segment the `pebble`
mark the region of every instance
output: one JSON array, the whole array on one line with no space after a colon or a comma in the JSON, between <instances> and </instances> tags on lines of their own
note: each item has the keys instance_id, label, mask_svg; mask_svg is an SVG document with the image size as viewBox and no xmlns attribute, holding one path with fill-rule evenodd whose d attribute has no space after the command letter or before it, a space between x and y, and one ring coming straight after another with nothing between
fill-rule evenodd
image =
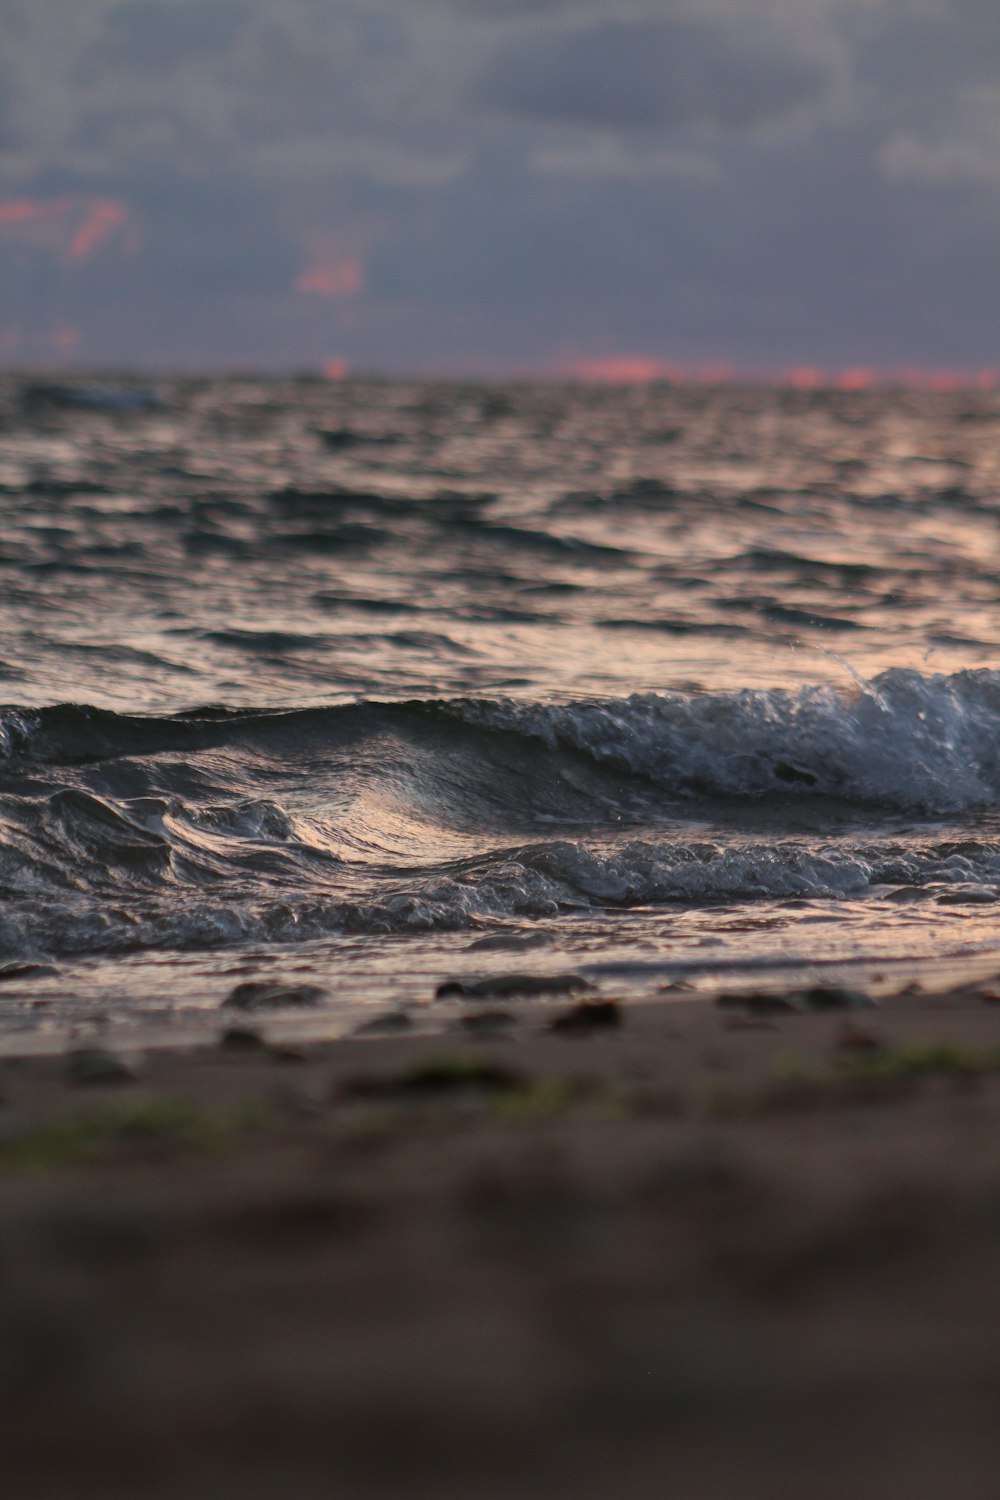
<instances>
[{"instance_id":1,"label":"pebble","mask_svg":"<svg viewBox=\"0 0 1000 1500\"><path fill-rule=\"evenodd\" d=\"M616 1000L583 1001L554 1018L548 1028L552 1032L566 1036L583 1036L592 1034L596 1030L618 1029L622 1024L622 1009Z\"/></svg>"},{"instance_id":2,"label":"pebble","mask_svg":"<svg viewBox=\"0 0 1000 1500\"><path fill-rule=\"evenodd\" d=\"M219 1039L219 1045L223 1050L248 1052L253 1051L260 1051L266 1049L266 1043L260 1032L248 1027L231 1027L224 1030Z\"/></svg>"},{"instance_id":3,"label":"pebble","mask_svg":"<svg viewBox=\"0 0 1000 1500\"><path fill-rule=\"evenodd\" d=\"M66 1060L66 1070L69 1080L75 1083L87 1085L122 1084L135 1080L135 1071L122 1057L110 1051L99 1048L81 1048L68 1053Z\"/></svg>"},{"instance_id":4,"label":"pebble","mask_svg":"<svg viewBox=\"0 0 1000 1500\"><path fill-rule=\"evenodd\" d=\"M290 985L279 982L263 981L246 981L236 986L222 1003L223 1008L251 1011L273 1008L299 1008L317 1006L329 993L324 987L310 984Z\"/></svg>"},{"instance_id":5,"label":"pebble","mask_svg":"<svg viewBox=\"0 0 1000 1500\"><path fill-rule=\"evenodd\" d=\"M578 974L562 973L551 975L510 974L467 979L451 979L439 985L435 993L435 999L456 998L486 999L564 993L594 988L590 982Z\"/></svg>"},{"instance_id":6,"label":"pebble","mask_svg":"<svg viewBox=\"0 0 1000 1500\"><path fill-rule=\"evenodd\" d=\"M779 994L768 992L741 992L720 994L716 1003L720 1008L743 1010L754 1015L855 1010L875 1007L875 1001L863 991L837 986L816 986L811 988Z\"/></svg>"}]
</instances>

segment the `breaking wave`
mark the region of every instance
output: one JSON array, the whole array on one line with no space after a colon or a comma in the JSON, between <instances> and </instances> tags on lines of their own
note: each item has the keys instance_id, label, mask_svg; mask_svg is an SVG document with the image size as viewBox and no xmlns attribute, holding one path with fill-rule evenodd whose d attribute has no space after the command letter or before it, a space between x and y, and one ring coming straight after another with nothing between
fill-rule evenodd
<instances>
[{"instance_id":1,"label":"breaking wave","mask_svg":"<svg viewBox=\"0 0 1000 1500\"><path fill-rule=\"evenodd\" d=\"M629 908L762 900L881 900L979 904L1000 900L1000 843L962 817L1000 805L1000 674L986 671L934 677L894 669L846 694L827 687L704 695L663 694L543 705L496 699L418 700L270 712L215 707L165 717L132 716L72 705L0 713L0 956L17 957L164 947L216 947L248 941L282 943L340 933L398 934L472 929L500 922ZM796 812L836 804L840 824L819 817L810 833L790 834ZM758 803L768 812L767 836L755 840L746 810ZM946 815L960 827L946 840L925 820ZM908 830L892 831L902 813L912 818Z\"/></svg>"}]
</instances>

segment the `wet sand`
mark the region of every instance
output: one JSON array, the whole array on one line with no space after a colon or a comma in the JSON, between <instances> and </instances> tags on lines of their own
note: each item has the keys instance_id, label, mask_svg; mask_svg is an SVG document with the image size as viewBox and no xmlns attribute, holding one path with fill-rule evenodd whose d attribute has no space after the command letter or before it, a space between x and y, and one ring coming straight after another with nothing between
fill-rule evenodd
<instances>
[{"instance_id":1,"label":"wet sand","mask_svg":"<svg viewBox=\"0 0 1000 1500\"><path fill-rule=\"evenodd\" d=\"M573 999L456 1001L445 1029L288 1044L265 1014L239 1023L242 1040L128 1059L135 1076L115 1082L99 1054L7 1059L0 1116L0 1400L6 1493L28 1497L460 1497L610 1496L907 1497L993 1498L1000 1471L1000 988L987 983L963 992L902 994L868 1010L842 994L783 1005L774 995L580 1012Z\"/></svg>"}]
</instances>

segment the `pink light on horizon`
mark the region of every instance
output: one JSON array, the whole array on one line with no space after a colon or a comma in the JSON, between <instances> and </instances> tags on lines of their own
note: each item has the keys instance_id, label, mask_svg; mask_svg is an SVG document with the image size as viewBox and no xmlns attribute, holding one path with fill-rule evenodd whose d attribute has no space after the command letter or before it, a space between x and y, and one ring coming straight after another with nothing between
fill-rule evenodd
<instances>
[{"instance_id":1,"label":"pink light on horizon","mask_svg":"<svg viewBox=\"0 0 1000 1500\"><path fill-rule=\"evenodd\" d=\"M598 383L636 385L667 379L682 379L685 373L682 367L649 357L636 355L613 355L604 357L571 359L560 363L559 372L568 378L581 380L587 383Z\"/></svg>"},{"instance_id":2,"label":"pink light on horizon","mask_svg":"<svg viewBox=\"0 0 1000 1500\"><path fill-rule=\"evenodd\" d=\"M892 368L863 365L827 368L806 363L768 371L737 368L725 361L681 364L646 355L618 354L592 357L564 356L549 365L545 374L597 384L639 385L659 381L711 385L734 383L782 385L805 391L830 388L849 392L896 386L945 393L967 389L992 390L1000 386L1000 369L989 366L976 370L910 365Z\"/></svg>"}]
</instances>

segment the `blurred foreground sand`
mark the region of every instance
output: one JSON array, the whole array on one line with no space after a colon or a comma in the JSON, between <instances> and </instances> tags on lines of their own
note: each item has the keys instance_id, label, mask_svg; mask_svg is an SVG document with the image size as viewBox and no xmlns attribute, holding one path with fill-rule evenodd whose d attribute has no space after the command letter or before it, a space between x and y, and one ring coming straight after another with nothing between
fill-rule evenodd
<instances>
[{"instance_id":1,"label":"blurred foreground sand","mask_svg":"<svg viewBox=\"0 0 1000 1500\"><path fill-rule=\"evenodd\" d=\"M948 996L904 995L873 1012L801 1014L692 1003L623 1009L622 1025L581 1035L548 1031L549 1012L514 1006L504 1033L355 1038L320 1046L150 1052L133 1083L74 1085L60 1057L7 1062L0 1139L0 1419L5 1493L15 1497L205 1497L464 1497L698 1497L994 1500L1000 1486L1000 1013L988 987Z\"/></svg>"}]
</instances>

